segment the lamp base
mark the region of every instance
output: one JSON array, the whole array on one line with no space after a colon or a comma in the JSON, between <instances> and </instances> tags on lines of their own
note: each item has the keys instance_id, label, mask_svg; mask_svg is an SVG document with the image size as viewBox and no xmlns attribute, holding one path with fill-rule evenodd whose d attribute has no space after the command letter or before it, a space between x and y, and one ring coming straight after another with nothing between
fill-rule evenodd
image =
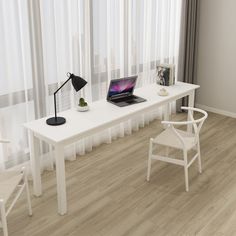
<instances>
[{"instance_id":1,"label":"lamp base","mask_svg":"<svg viewBox=\"0 0 236 236\"><path fill-rule=\"evenodd\" d=\"M48 119L47 118L46 123L49 125L56 126L64 124L66 121L66 119L62 117L56 117L58 118L53 117Z\"/></svg>"}]
</instances>

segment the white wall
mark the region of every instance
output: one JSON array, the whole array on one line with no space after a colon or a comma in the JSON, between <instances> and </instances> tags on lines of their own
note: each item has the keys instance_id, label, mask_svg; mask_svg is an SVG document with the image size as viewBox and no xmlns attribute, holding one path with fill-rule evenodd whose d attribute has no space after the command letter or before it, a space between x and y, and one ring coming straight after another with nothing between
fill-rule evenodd
<instances>
[{"instance_id":1,"label":"white wall","mask_svg":"<svg viewBox=\"0 0 236 236\"><path fill-rule=\"evenodd\" d=\"M200 107L213 111L236 117L236 0L200 0L200 13L198 50L197 71L197 82L201 87L197 93L196 102Z\"/></svg>"}]
</instances>

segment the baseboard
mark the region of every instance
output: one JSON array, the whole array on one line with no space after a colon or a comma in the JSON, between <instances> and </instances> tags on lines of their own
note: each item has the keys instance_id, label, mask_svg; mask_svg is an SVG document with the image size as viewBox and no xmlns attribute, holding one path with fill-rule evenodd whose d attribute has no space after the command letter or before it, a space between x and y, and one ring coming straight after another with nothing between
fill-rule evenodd
<instances>
[{"instance_id":1,"label":"baseboard","mask_svg":"<svg viewBox=\"0 0 236 236\"><path fill-rule=\"evenodd\" d=\"M229 117L236 118L236 113L231 112L215 108L200 104L195 104L196 107L210 112L216 113L222 115L228 116Z\"/></svg>"}]
</instances>

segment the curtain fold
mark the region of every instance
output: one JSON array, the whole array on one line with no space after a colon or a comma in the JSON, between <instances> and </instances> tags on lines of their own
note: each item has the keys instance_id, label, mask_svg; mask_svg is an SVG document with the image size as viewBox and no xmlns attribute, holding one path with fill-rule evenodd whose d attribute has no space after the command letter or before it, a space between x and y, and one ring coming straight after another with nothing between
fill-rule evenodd
<instances>
[{"instance_id":1,"label":"curtain fold","mask_svg":"<svg viewBox=\"0 0 236 236\"><path fill-rule=\"evenodd\" d=\"M196 73L197 50L198 27L199 15L199 8L200 0L183 0L182 7L181 21L180 40L179 60L178 77L181 81L189 83L195 83ZM183 98L181 102L177 104L179 111L181 105L186 106L189 104L187 98Z\"/></svg>"},{"instance_id":2,"label":"curtain fold","mask_svg":"<svg viewBox=\"0 0 236 236\"><path fill-rule=\"evenodd\" d=\"M53 114L53 93L66 79L67 72L72 72L84 78L88 83L82 91L76 94L69 83L58 94L57 104L59 111L74 108L77 104L80 97L84 97L89 103L106 97L106 95L110 80L132 75L138 75L137 88L155 81L155 68L158 63L173 63L178 64L178 51L180 31L180 20L182 0L98 0L54 0L28 1L2 0L0 4L0 33L5 36L0 38L0 120L0 135L11 140L13 145L8 151L7 159L0 158L3 169L19 164L29 158L29 148L27 132L23 129L22 124L33 119ZM147 124L154 119L161 116L160 109L149 114L145 114L111 128L80 141L65 149L65 155L74 160L76 153L81 155L103 142L108 143L115 139L129 134ZM42 145L42 154L51 149Z\"/></svg>"}]
</instances>

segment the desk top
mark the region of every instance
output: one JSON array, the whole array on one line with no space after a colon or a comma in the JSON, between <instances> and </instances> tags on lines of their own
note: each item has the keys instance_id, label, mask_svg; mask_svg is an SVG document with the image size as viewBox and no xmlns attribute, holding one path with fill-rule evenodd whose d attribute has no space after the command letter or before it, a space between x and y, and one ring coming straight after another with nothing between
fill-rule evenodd
<instances>
[{"instance_id":1,"label":"desk top","mask_svg":"<svg viewBox=\"0 0 236 236\"><path fill-rule=\"evenodd\" d=\"M35 136L51 144L68 144L81 138L91 135L96 132L103 130L128 119L136 115L145 113L169 102L174 101L189 94L192 91L200 87L199 86L180 82L177 82L174 86L165 87L169 94L168 96L159 96L158 91L163 87L156 84L148 85L144 87L135 89L134 94L148 100L142 103L134 104L124 107L119 107L112 104L103 99L89 104L90 110L85 112L78 112L75 108L59 113L58 116L62 116L67 119L65 124L58 126L50 126L46 124L47 117L29 122L24 124L24 127L32 131Z\"/></svg>"}]
</instances>

